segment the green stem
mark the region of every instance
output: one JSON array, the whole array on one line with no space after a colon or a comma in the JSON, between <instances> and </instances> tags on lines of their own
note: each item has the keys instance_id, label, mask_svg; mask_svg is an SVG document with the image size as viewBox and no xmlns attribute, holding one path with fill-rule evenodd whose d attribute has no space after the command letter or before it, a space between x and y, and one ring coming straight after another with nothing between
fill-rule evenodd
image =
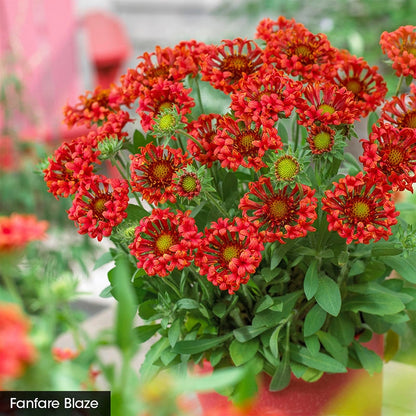
<instances>
[{"instance_id":1,"label":"green stem","mask_svg":"<svg viewBox=\"0 0 416 416\"><path fill-rule=\"evenodd\" d=\"M19 305L23 307L23 302L18 290L14 282L13 278L10 277L7 273L3 273L1 276L7 290L16 300L19 304Z\"/></svg>"},{"instance_id":2,"label":"green stem","mask_svg":"<svg viewBox=\"0 0 416 416\"><path fill-rule=\"evenodd\" d=\"M195 89L197 96L198 101L201 113L201 114L205 113L202 101L201 93L199 84L198 79L196 76L193 80L195 85Z\"/></svg>"},{"instance_id":3,"label":"green stem","mask_svg":"<svg viewBox=\"0 0 416 416\"><path fill-rule=\"evenodd\" d=\"M229 214L218 202L210 193L206 192L204 194L213 204L219 211L221 214L225 216L225 218L228 218Z\"/></svg>"},{"instance_id":4,"label":"green stem","mask_svg":"<svg viewBox=\"0 0 416 416\"><path fill-rule=\"evenodd\" d=\"M199 141L194 137L182 129L178 129L177 132L185 136L191 140L198 146L200 150L204 151L204 149Z\"/></svg>"},{"instance_id":5,"label":"green stem","mask_svg":"<svg viewBox=\"0 0 416 416\"><path fill-rule=\"evenodd\" d=\"M399 78L399 79L395 92L394 96L398 96L399 93L401 88L404 77L402 74Z\"/></svg>"}]
</instances>

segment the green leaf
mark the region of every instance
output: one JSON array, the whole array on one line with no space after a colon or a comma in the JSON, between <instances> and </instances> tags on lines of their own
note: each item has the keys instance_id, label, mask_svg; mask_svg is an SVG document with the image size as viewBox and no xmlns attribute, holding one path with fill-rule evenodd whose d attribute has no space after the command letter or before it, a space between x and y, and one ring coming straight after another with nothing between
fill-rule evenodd
<instances>
[{"instance_id":1,"label":"green leaf","mask_svg":"<svg viewBox=\"0 0 416 416\"><path fill-rule=\"evenodd\" d=\"M112 285L109 285L100 292L99 296L102 298L110 298L112 296L112 292L113 288Z\"/></svg>"},{"instance_id":2,"label":"green leaf","mask_svg":"<svg viewBox=\"0 0 416 416\"><path fill-rule=\"evenodd\" d=\"M340 313L337 318L332 318L330 322L329 330L332 335L336 336L343 346L347 346L351 343L354 338L355 334L355 326L353 322L350 318L348 313Z\"/></svg>"},{"instance_id":3,"label":"green leaf","mask_svg":"<svg viewBox=\"0 0 416 416\"><path fill-rule=\"evenodd\" d=\"M315 334L304 338L305 344L308 350L312 355L316 355L319 352L320 348L320 343L318 338Z\"/></svg>"},{"instance_id":4,"label":"green leaf","mask_svg":"<svg viewBox=\"0 0 416 416\"><path fill-rule=\"evenodd\" d=\"M282 329L283 325L279 325L273 332L269 340L269 345L272 355L276 358L280 357L279 356L279 338L280 330Z\"/></svg>"},{"instance_id":5,"label":"green leaf","mask_svg":"<svg viewBox=\"0 0 416 416\"><path fill-rule=\"evenodd\" d=\"M136 129L133 134L133 145L135 149L133 152L133 153L137 153L138 152L140 147L144 147L146 144L146 139L144 135L138 130Z\"/></svg>"},{"instance_id":6,"label":"green leaf","mask_svg":"<svg viewBox=\"0 0 416 416\"><path fill-rule=\"evenodd\" d=\"M406 280L412 283L416 283L416 254L413 253L407 257L392 256L388 256L381 258L383 262L394 270L402 277Z\"/></svg>"},{"instance_id":7,"label":"green leaf","mask_svg":"<svg viewBox=\"0 0 416 416\"><path fill-rule=\"evenodd\" d=\"M290 356L291 360L298 362L306 366L314 368L321 371L332 373L343 373L347 371L344 365L340 363L333 358L325 354L319 352L315 354L311 354L306 348L291 344L290 351Z\"/></svg>"},{"instance_id":8,"label":"green leaf","mask_svg":"<svg viewBox=\"0 0 416 416\"><path fill-rule=\"evenodd\" d=\"M279 123L278 126L278 134L280 138L281 138L284 143L287 143L288 139L288 132L286 128L283 123Z\"/></svg>"},{"instance_id":9,"label":"green leaf","mask_svg":"<svg viewBox=\"0 0 416 416\"><path fill-rule=\"evenodd\" d=\"M171 325L168 331L168 336L169 342L172 348L175 346L180 336L181 332L181 321L183 321L179 318L178 317Z\"/></svg>"},{"instance_id":10,"label":"green leaf","mask_svg":"<svg viewBox=\"0 0 416 416\"><path fill-rule=\"evenodd\" d=\"M386 256L394 256L399 254L403 252L403 249L399 248L396 243L380 241L374 244L371 251L372 255L373 256L377 257Z\"/></svg>"},{"instance_id":11,"label":"green leaf","mask_svg":"<svg viewBox=\"0 0 416 416\"><path fill-rule=\"evenodd\" d=\"M236 339L241 342L246 342L256 337L264 332L269 328L267 327L263 327L245 326L234 330L233 333Z\"/></svg>"},{"instance_id":12,"label":"green leaf","mask_svg":"<svg viewBox=\"0 0 416 416\"><path fill-rule=\"evenodd\" d=\"M161 328L161 324L153 324L149 325L143 325L134 329L135 334L137 339L139 343L141 343L145 342L155 335L157 331Z\"/></svg>"},{"instance_id":13,"label":"green leaf","mask_svg":"<svg viewBox=\"0 0 416 416\"><path fill-rule=\"evenodd\" d=\"M353 345L354 351L355 351L359 360L363 367L368 371L371 376L376 372L380 372L383 366L383 362L381 358L373 351L368 349L358 342L354 340Z\"/></svg>"},{"instance_id":14,"label":"green leaf","mask_svg":"<svg viewBox=\"0 0 416 416\"><path fill-rule=\"evenodd\" d=\"M231 343L229 348L230 356L233 362L236 366L240 366L248 361L255 356L258 350L259 346L259 340L256 338L243 343L235 339Z\"/></svg>"},{"instance_id":15,"label":"green leaf","mask_svg":"<svg viewBox=\"0 0 416 416\"><path fill-rule=\"evenodd\" d=\"M278 391L282 390L288 386L290 382L291 377L290 360L290 356L288 351L284 353L281 361L277 367L275 373L273 374L269 388L270 391Z\"/></svg>"},{"instance_id":16,"label":"green leaf","mask_svg":"<svg viewBox=\"0 0 416 416\"><path fill-rule=\"evenodd\" d=\"M303 333L305 337L307 337L317 332L322 327L326 320L327 314L317 303L307 314L305 318L303 329Z\"/></svg>"},{"instance_id":17,"label":"green leaf","mask_svg":"<svg viewBox=\"0 0 416 416\"><path fill-rule=\"evenodd\" d=\"M218 303L214 305L213 310L214 315L220 318L223 318L225 315L227 308L227 306L223 303Z\"/></svg>"},{"instance_id":18,"label":"green leaf","mask_svg":"<svg viewBox=\"0 0 416 416\"><path fill-rule=\"evenodd\" d=\"M198 309L200 305L199 302L198 302L193 299L187 298L182 298L184 299L180 299L176 304L176 305L178 308L179 309L183 309L187 310Z\"/></svg>"},{"instance_id":19,"label":"green leaf","mask_svg":"<svg viewBox=\"0 0 416 416\"><path fill-rule=\"evenodd\" d=\"M316 260L312 260L306 272L304 280L304 292L307 299L310 300L316 293L318 289L319 285L319 278L318 261Z\"/></svg>"},{"instance_id":20,"label":"green leaf","mask_svg":"<svg viewBox=\"0 0 416 416\"><path fill-rule=\"evenodd\" d=\"M377 123L379 118L378 114L376 112L372 112L368 115L367 124L367 132L369 136L372 131L372 129L373 125Z\"/></svg>"},{"instance_id":21,"label":"green leaf","mask_svg":"<svg viewBox=\"0 0 416 416\"><path fill-rule=\"evenodd\" d=\"M232 336L232 333L226 335L218 337L210 338L195 340L186 340L177 342L173 350L175 352L181 354L195 354L203 352L220 345Z\"/></svg>"},{"instance_id":22,"label":"green leaf","mask_svg":"<svg viewBox=\"0 0 416 416\"><path fill-rule=\"evenodd\" d=\"M327 276L323 276L319 278L319 285L316 293L315 298L320 307L331 315L336 317L339 313L341 308L341 296L339 288L335 281Z\"/></svg>"},{"instance_id":23,"label":"green leaf","mask_svg":"<svg viewBox=\"0 0 416 416\"><path fill-rule=\"evenodd\" d=\"M105 253L98 258L94 266L94 269L92 270L95 270L101 267L106 264L110 263L110 262L114 261L114 259L110 251L106 251Z\"/></svg>"},{"instance_id":24,"label":"green leaf","mask_svg":"<svg viewBox=\"0 0 416 416\"><path fill-rule=\"evenodd\" d=\"M258 313L263 311L271 307L274 303L273 299L268 295L264 296L257 305L255 311L255 313Z\"/></svg>"},{"instance_id":25,"label":"green leaf","mask_svg":"<svg viewBox=\"0 0 416 416\"><path fill-rule=\"evenodd\" d=\"M143 363L140 368L140 372L141 376L143 382L147 382L156 375L159 368L153 364L158 360L165 349L169 347L169 342L167 338L163 337L151 346L146 355Z\"/></svg>"},{"instance_id":26,"label":"green leaf","mask_svg":"<svg viewBox=\"0 0 416 416\"><path fill-rule=\"evenodd\" d=\"M317 335L321 343L327 352L339 362L346 366L348 361L348 351L347 347L342 345L336 337L326 332L318 331Z\"/></svg>"},{"instance_id":27,"label":"green leaf","mask_svg":"<svg viewBox=\"0 0 416 416\"><path fill-rule=\"evenodd\" d=\"M343 307L344 311L363 312L382 316L395 314L403 310L405 307L402 301L396 296L386 293L369 293L367 294L351 294L345 299Z\"/></svg>"}]
</instances>

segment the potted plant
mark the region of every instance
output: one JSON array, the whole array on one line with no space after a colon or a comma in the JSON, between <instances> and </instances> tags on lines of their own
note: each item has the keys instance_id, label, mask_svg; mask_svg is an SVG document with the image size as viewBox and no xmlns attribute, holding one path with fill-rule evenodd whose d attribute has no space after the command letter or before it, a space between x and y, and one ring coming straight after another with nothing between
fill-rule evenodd
<instances>
[{"instance_id":1,"label":"potted plant","mask_svg":"<svg viewBox=\"0 0 416 416\"><path fill-rule=\"evenodd\" d=\"M157 335L141 369L142 378L150 377L166 367L185 374L190 363L216 369L233 366L244 367L249 375L224 393L239 403L258 387L256 375L265 373L266 389L281 397L298 380L314 389L321 384L327 393L339 374L350 374L360 368L371 374L381 372L383 333L390 352L415 303L416 261L412 229L399 215L397 198L402 191L411 191L416 178L416 87L399 96L403 78L412 83L416 66L414 27L405 26L392 33L383 33L380 42L399 78L399 89L386 100L387 86L377 68L343 50L336 49L323 34L313 34L299 22L280 17L275 21L266 18L258 24L256 41L239 38L211 46L194 40L141 55L136 69L129 69L115 86L86 93L76 105L64 108L67 125L87 125L91 133L59 146L43 172L50 192L57 198L68 197L74 201L67 214L81 232L98 240L108 236L114 244L97 265L114 260L115 266L108 274L110 284L103 295L112 296L120 283L118 269L125 267L124 277L135 289L139 316L146 322L135 331L142 342ZM321 414L325 405L314 394L307 414ZM282 414L305 414L299 400L281 409ZM108 159L120 172L111 178L99 164ZM354 132L358 121L368 120L368 138ZM359 148L361 153L358 160L349 151Z\"/></svg>"}]
</instances>

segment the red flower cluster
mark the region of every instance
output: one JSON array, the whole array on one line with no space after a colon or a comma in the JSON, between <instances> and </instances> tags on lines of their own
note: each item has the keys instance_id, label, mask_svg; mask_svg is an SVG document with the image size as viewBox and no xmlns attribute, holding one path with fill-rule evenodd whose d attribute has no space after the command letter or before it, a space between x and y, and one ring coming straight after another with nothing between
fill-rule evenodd
<instances>
[{"instance_id":1,"label":"red flower cluster","mask_svg":"<svg viewBox=\"0 0 416 416\"><path fill-rule=\"evenodd\" d=\"M22 313L20 309L15 304L0 302L0 391L4 388L6 383L21 376L26 366L32 363L36 357L36 351L29 338L28 332L30 328L30 324L28 320Z\"/></svg>"},{"instance_id":2,"label":"red flower cluster","mask_svg":"<svg viewBox=\"0 0 416 416\"><path fill-rule=\"evenodd\" d=\"M213 222L210 228L206 229L204 237L200 244L195 257L195 263L200 269L200 275L207 275L207 279L222 290L227 290L231 294L238 290L241 284L245 284L256 270L260 263L262 257L261 253L264 248L261 236L258 231L258 227L256 223L252 223L248 219L235 217L234 220L219 218L217 222Z\"/></svg>"},{"instance_id":3,"label":"red flower cluster","mask_svg":"<svg viewBox=\"0 0 416 416\"><path fill-rule=\"evenodd\" d=\"M199 246L202 233L198 232L194 219L189 216L190 211L182 212L180 211L174 212L167 209L154 209L151 215L142 219L139 226L135 229L135 239L129 246L131 253L138 259L137 267L142 268L150 275L167 276L175 268L181 270L190 265L193 258L193 251Z\"/></svg>"},{"instance_id":4,"label":"red flower cluster","mask_svg":"<svg viewBox=\"0 0 416 416\"><path fill-rule=\"evenodd\" d=\"M47 221L39 221L34 215L26 215L14 213L7 217L0 217L0 254L8 254L13 251L24 249L27 244L32 241L41 240L47 237L45 233L48 226Z\"/></svg>"}]
</instances>

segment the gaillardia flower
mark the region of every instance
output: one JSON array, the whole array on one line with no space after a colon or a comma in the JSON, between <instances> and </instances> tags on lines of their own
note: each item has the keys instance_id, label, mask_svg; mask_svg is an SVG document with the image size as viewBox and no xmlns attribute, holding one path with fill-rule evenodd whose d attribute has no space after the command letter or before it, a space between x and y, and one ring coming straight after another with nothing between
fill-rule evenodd
<instances>
[{"instance_id":1,"label":"gaillardia flower","mask_svg":"<svg viewBox=\"0 0 416 416\"><path fill-rule=\"evenodd\" d=\"M258 232L257 224L249 221L248 219L235 217L233 220L226 218L220 218L215 222L212 223L210 228L205 229L205 235L195 255L195 264L200 268L199 273L204 276L207 275L207 279L222 290L227 290L231 294L238 290L241 284L247 283L250 277L256 270L260 263L262 257L261 253L264 248L261 235Z\"/></svg>"},{"instance_id":2,"label":"gaillardia flower","mask_svg":"<svg viewBox=\"0 0 416 416\"><path fill-rule=\"evenodd\" d=\"M216 146L215 155L221 163L221 167L227 167L235 171L241 166L255 169L257 171L262 167L266 166L262 159L266 151L270 149L277 149L281 147L281 141L276 129L269 125L260 125L242 120L235 120L229 116L224 116L219 122L217 134L214 140Z\"/></svg>"},{"instance_id":3,"label":"gaillardia flower","mask_svg":"<svg viewBox=\"0 0 416 416\"><path fill-rule=\"evenodd\" d=\"M323 124L319 125L321 126L313 125L308 129L307 143L308 141L312 154L320 154L332 151L334 144L335 130Z\"/></svg>"},{"instance_id":4,"label":"gaillardia flower","mask_svg":"<svg viewBox=\"0 0 416 416\"><path fill-rule=\"evenodd\" d=\"M127 215L126 211L129 200L129 191L127 182L119 179L110 179L103 176L93 175L92 177L80 183L80 187L75 195L72 206L68 211L68 218L74 221L79 229L79 234L87 234L92 238L96 238L100 242L103 237L107 237L111 235L113 227L117 226Z\"/></svg>"},{"instance_id":5,"label":"gaillardia flower","mask_svg":"<svg viewBox=\"0 0 416 416\"><path fill-rule=\"evenodd\" d=\"M130 155L131 161L131 184L133 192L140 192L142 196L147 202L157 204L167 202L165 201L176 202L176 197L174 194L176 188L175 179L177 176L177 172L188 165L191 161L182 153L181 149L174 149L168 146L156 146L152 143L149 144L142 148L140 153L134 155Z\"/></svg>"},{"instance_id":6,"label":"gaillardia flower","mask_svg":"<svg viewBox=\"0 0 416 416\"><path fill-rule=\"evenodd\" d=\"M258 221L260 228L265 234L265 241L270 242L278 241L283 243L286 238L292 239L303 237L310 231L316 231L312 225L317 217L316 209L317 205L317 198L314 197L315 191L307 186L297 184L293 187L286 186L282 189L274 189L270 178L266 177L262 177L256 182L250 183L249 190L240 201L239 207L242 211L244 217L248 218L251 222Z\"/></svg>"},{"instance_id":7,"label":"gaillardia flower","mask_svg":"<svg viewBox=\"0 0 416 416\"><path fill-rule=\"evenodd\" d=\"M200 244L202 233L198 232L194 219L190 215L190 211L182 212L178 210L175 212L168 209L161 209L155 208L148 217L142 218L139 225L135 231L135 239L129 246L131 254L135 256L138 261L136 266L145 270L148 275L157 275L163 277L169 275L176 267L179 271L190 265L193 259L193 252Z\"/></svg>"},{"instance_id":8,"label":"gaillardia flower","mask_svg":"<svg viewBox=\"0 0 416 416\"><path fill-rule=\"evenodd\" d=\"M201 68L202 80L210 82L213 87L221 90L225 93L229 93L233 91L244 74L250 74L254 72L263 64L262 57L263 51L258 47L254 41L238 38L233 40L224 40L221 45L208 45L204 51L204 58L201 62Z\"/></svg>"},{"instance_id":9,"label":"gaillardia flower","mask_svg":"<svg viewBox=\"0 0 416 416\"><path fill-rule=\"evenodd\" d=\"M381 181L376 182L371 178L361 172L354 176L347 175L347 176L334 183L335 191L327 190L325 196L322 200L322 209L327 212L328 229L331 231L336 231L341 237L346 239L347 244L353 242L367 244L372 240L377 241L382 238L387 240L392 233L391 227L397 223L396 217L400 214L396 210L390 194L386 193L387 185Z\"/></svg>"},{"instance_id":10,"label":"gaillardia flower","mask_svg":"<svg viewBox=\"0 0 416 416\"><path fill-rule=\"evenodd\" d=\"M392 66L396 71L396 76L406 76L411 75L414 79L416 76L416 26L405 25L392 32L383 32L380 37L380 43L382 51L393 61Z\"/></svg>"},{"instance_id":11,"label":"gaillardia flower","mask_svg":"<svg viewBox=\"0 0 416 416\"><path fill-rule=\"evenodd\" d=\"M374 177L385 176L394 191L401 191L406 190L413 191L413 185L416 181L416 130L407 128L399 130L389 125L382 124L380 127L373 125L373 130L368 140L363 140L362 143L364 151L360 159L366 172Z\"/></svg>"}]
</instances>

